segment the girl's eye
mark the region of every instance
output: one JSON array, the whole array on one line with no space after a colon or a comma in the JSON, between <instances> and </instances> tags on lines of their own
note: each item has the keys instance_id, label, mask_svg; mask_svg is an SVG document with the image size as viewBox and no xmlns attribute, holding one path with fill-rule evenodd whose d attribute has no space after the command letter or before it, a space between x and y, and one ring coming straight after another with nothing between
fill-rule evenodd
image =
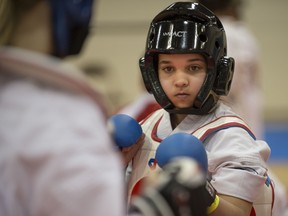
<instances>
[{"instance_id":1,"label":"girl's eye","mask_svg":"<svg viewBox=\"0 0 288 216\"><path fill-rule=\"evenodd\" d=\"M197 65L192 65L188 67L188 70L191 71L196 71L200 70L200 67Z\"/></svg>"},{"instance_id":2,"label":"girl's eye","mask_svg":"<svg viewBox=\"0 0 288 216\"><path fill-rule=\"evenodd\" d=\"M167 66L163 68L161 69L167 73L169 73L173 72L174 68L173 70L173 67L172 67Z\"/></svg>"}]
</instances>

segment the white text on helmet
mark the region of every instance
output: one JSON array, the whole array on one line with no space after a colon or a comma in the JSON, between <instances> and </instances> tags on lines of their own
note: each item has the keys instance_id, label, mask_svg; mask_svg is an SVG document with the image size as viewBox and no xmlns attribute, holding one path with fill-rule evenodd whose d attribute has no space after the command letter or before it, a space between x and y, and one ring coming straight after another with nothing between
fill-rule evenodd
<instances>
[{"instance_id":1,"label":"white text on helmet","mask_svg":"<svg viewBox=\"0 0 288 216\"><path fill-rule=\"evenodd\" d=\"M173 32L163 32L163 36L172 36L181 37L186 36L184 35L188 32L186 31L176 31L178 32L175 31Z\"/></svg>"}]
</instances>

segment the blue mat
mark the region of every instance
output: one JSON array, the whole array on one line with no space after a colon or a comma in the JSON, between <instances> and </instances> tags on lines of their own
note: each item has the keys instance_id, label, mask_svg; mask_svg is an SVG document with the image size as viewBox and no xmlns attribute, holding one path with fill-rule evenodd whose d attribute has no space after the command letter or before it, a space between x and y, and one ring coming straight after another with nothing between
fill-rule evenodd
<instances>
[{"instance_id":1,"label":"blue mat","mask_svg":"<svg viewBox=\"0 0 288 216\"><path fill-rule=\"evenodd\" d=\"M275 163L273 162L288 163L288 124L279 124L281 123L276 124L276 123L273 124L269 123L271 124L266 124L265 129L265 139L271 149L271 153L269 161L270 162Z\"/></svg>"}]
</instances>

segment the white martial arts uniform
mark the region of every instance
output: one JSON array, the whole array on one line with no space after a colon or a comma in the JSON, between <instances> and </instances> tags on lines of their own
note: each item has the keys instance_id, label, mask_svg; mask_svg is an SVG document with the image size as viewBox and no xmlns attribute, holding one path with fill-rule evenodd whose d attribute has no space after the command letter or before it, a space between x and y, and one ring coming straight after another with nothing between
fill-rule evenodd
<instances>
[{"instance_id":1,"label":"white martial arts uniform","mask_svg":"<svg viewBox=\"0 0 288 216\"><path fill-rule=\"evenodd\" d=\"M128 188L129 195L136 194L142 178L148 175L152 171L159 168L155 161L155 152L160 142L169 135L179 132L191 133L203 141L207 152L209 165L208 169L212 184L219 194L231 195L251 202L256 202L259 198L264 186L269 180L267 174L266 161L270 154L270 147L263 141L255 140L254 136L245 123L231 111L232 110L221 102L216 110L210 114L202 116L196 115L188 115L173 131L171 126L169 113L162 109L153 113L148 119L143 120L142 125L143 131L146 135L145 143L133 160L132 164L133 166ZM272 194L271 191L267 193L271 195L268 199L271 205L272 200ZM270 184L268 190L272 190Z\"/></svg>"},{"instance_id":2,"label":"white martial arts uniform","mask_svg":"<svg viewBox=\"0 0 288 216\"><path fill-rule=\"evenodd\" d=\"M72 68L64 70L62 64L52 59L40 57L42 55L11 49L0 49L0 174L0 216L41 216L45 215L62 216L94 216L98 215L113 216L125 216L124 185L122 162L114 147L106 128L106 118L101 107L101 101L99 95L82 81L72 76Z\"/></svg>"}]
</instances>

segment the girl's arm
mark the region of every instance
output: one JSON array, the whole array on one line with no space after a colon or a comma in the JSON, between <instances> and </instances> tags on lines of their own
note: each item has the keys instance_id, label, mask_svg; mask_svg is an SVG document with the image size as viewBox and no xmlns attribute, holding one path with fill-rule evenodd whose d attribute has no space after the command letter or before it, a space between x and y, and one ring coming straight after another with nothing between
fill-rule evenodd
<instances>
[{"instance_id":1,"label":"girl's arm","mask_svg":"<svg viewBox=\"0 0 288 216\"><path fill-rule=\"evenodd\" d=\"M218 195L219 197L219 203L218 207L208 216L249 216L252 208L252 203L246 201L241 199L230 196L224 195Z\"/></svg>"}]
</instances>

